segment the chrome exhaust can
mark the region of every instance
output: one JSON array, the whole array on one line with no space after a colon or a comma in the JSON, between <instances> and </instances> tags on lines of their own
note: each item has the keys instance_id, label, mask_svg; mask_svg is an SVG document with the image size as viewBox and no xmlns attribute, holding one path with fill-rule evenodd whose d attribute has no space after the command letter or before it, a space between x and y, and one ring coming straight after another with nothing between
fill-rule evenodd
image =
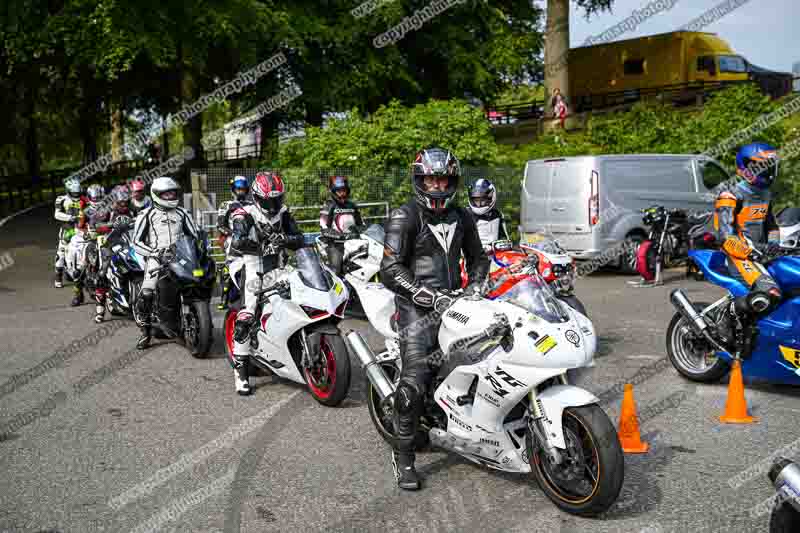
<instances>
[{"instance_id":1,"label":"chrome exhaust can","mask_svg":"<svg viewBox=\"0 0 800 533\"><path fill-rule=\"evenodd\" d=\"M374 354L363 338L358 332L354 330L347 334L345 337L351 348L361 362L367 377L378 393L382 401L395 392L394 387L377 361Z\"/></svg>"},{"instance_id":2,"label":"chrome exhaust can","mask_svg":"<svg viewBox=\"0 0 800 533\"><path fill-rule=\"evenodd\" d=\"M773 465L768 474L769 478L778 492L779 496L788 501L800 513L800 467L796 464L784 458L779 458Z\"/></svg>"},{"instance_id":3,"label":"chrome exhaust can","mask_svg":"<svg viewBox=\"0 0 800 533\"><path fill-rule=\"evenodd\" d=\"M674 289L670 295L671 302L678 312L680 313L696 328L698 332L702 333L709 327L705 320L694 308L694 307L681 289Z\"/></svg>"}]
</instances>

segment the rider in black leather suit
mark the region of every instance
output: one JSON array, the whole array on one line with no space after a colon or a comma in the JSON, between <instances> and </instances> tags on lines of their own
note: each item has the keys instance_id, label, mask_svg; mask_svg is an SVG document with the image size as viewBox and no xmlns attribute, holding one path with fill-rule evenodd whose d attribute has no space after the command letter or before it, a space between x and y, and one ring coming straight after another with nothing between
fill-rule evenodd
<instances>
[{"instance_id":1,"label":"rider in black leather suit","mask_svg":"<svg viewBox=\"0 0 800 533\"><path fill-rule=\"evenodd\" d=\"M453 303L452 291L461 287L459 262L463 250L469 275L468 292L472 292L486 277L489 265L473 219L465 209L451 205L461 178L459 161L448 151L438 148L428 148L418 153L412 167L412 181L416 198L393 211L385 226L385 246L380 278L386 287L396 293L402 369L394 401L397 436L393 448L392 463L399 487L415 491L420 486L414 466L415 457L413 443L425 397L432 375L428 357L437 345L437 335L442 313Z\"/></svg>"}]
</instances>

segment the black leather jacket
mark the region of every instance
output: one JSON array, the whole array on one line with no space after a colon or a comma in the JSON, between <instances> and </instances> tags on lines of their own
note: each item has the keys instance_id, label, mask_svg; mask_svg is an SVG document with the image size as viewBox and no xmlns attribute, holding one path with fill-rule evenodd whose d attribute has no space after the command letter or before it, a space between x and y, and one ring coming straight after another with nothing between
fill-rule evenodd
<instances>
[{"instance_id":1,"label":"black leather jacket","mask_svg":"<svg viewBox=\"0 0 800 533\"><path fill-rule=\"evenodd\" d=\"M489 261L484 251L473 219L467 211L459 207L450 208L444 215L436 216L422 209L413 200L392 212L385 226L384 256L380 269L381 280L386 287L410 301L416 289L424 286L432 290L454 290L462 287L459 263L462 251L465 257L469 283L482 282L488 273Z\"/></svg>"},{"instance_id":2,"label":"black leather jacket","mask_svg":"<svg viewBox=\"0 0 800 533\"><path fill-rule=\"evenodd\" d=\"M274 233L283 234L285 238L284 247L294 250L304 247L304 236L297 226L296 222L285 206L273 218L266 218L254 204L236 207L231 216L232 239L231 248L242 255L269 255L278 253L277 248L273 246L267 246L268 237Z\"/></svg>"}]
</instances>

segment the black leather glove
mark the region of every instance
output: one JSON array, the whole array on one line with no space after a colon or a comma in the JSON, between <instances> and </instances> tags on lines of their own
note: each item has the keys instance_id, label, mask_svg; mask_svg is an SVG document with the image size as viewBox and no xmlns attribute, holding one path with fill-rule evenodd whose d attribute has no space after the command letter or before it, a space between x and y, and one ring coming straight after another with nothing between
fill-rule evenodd
<instances>
[{"instance_id":1,"label":"black leather glove","mask_svg":"<svg viewBox=\"0 0 800 533\"><path fill-rule=\"evenodd\" d=\"M336 241L342 239L342 234L338 231L334 229L330 228L326 228L321 231L321 236L325 239L329 241Z\"/></svg>"},{"instance_id":2,"label":"black leather glove","mask_svg":"<svg viewBox=\"0 0 800 533\"><path fill-rule=\"evenodd\" d=\"M269 243L274 246L283 246L286 242L286 236L282 233L274 233L269 236Z\"/></svg>"},{"instance_id":3,"label":"black leather glove","mask_svg":"<svg viewBox=\"0 0 800 533\"><path fill-rule=\"evenodd\" d=\"M451 306L455 299L452 295L440 291L436 291L424 286L416 290L412 297L412 302L421 307L426 308L432 308L437 312L442 313Z\"/></svg>"}]
</instances>

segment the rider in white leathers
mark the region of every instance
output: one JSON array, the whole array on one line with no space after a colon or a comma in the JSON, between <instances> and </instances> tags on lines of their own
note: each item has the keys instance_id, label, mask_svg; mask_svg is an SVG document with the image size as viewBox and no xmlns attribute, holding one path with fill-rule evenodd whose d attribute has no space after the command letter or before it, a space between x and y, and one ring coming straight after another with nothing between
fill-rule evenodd
<instances>
[{"instance_id":1,"label":"rider in white leathers","mask_svg":"<svg viewBox=\"0 0 800 533\"><path fill-rule=\"evenodd\" d=\"M155 288L158 281L158 272L161 254L172 246L182 235L187 234L194 238L198 238L198 230L189 212L178 206L180 187L174 180L168 177L160 177L153 181L151 189L152 206L142 211L135 221L133 245L136 252L147 258L141 292L136 302L137 312L142 319L136 321L143 332L136 345L140 350L150 346L151 334L150 312L152 308Z\"/></svg>"},{"instance_id":2,"label":"rider in white leathers","mask_svg":"<svg viewBox=\"0 0 800 533\"><path fill-rule=\"evenodd\" d=\"M496 189L492 182L481 177L468 188L469 207L472 214L485 252L490 255L492 248L492 243L500 239L510 239L503 214L496 208L497 194Z\"/></svg>"},{"instance_id":3,"label":"rider in white leathers","mask_svg":"<svg viewBox=\"0 0 800 533\"><path fill-rule=\"evenodd\" d=\"M54 287L59 288L63 288L63 275L66 264L66 255L68 244L75 232L75 227L78 221L78 214L81 208L83 194L83 190L79 181L75 179L65 181L66 194L58 196L55 201L54 219L61 222L59 230L57 254L56 252ZM83 203L85 204L87 200L83 197Z\"/></svg>"},{"instance_id":4,"label":"rider in white leathers","mask_svg":"<svg viewBox=\"0 0 800 533\"><path fill-rule=\"evenodd\" d=\"M275 173L258 173L252 183L251 190L254 203L237 208L231 215L231 248L244 256L246 282L243 289L243 306L237 314L234 331L234 374L237 393L241 395L251 394L251 389L249 381L250 333L254 318L258 297L254 294L259 287L257 274L269 272L280 267L280 254L284 247L296 250L303 246L303 236L283 201L285 189L282 178Z\"/></svg>"},{"instance_id":5,"label":"rider in white leathers","mask_svg":"<svg viewBox=\"0 0 800 533\"><path fill-rule=\"evenodd\" d=\"M86 255L90 242L97 237L94 229L98 218L98 214L103 212L105 192L102 186L94 183L87 188L87 201L82 209L82 213L76 225L75 235L71 238L66 251L66 262L72 271L78 273L74 283L74 295L71 306L80 306L84 301L84 289L87 282Z\"/></svg>"}]
</instances>

